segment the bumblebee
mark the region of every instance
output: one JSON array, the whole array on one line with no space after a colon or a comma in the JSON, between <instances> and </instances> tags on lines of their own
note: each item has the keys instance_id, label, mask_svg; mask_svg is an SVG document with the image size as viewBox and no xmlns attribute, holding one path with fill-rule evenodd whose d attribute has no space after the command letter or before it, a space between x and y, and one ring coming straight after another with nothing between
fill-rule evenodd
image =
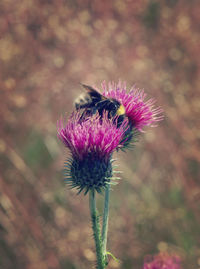
<instances>
[{"instance_id":1,"label":"bumblebee","mask_svg":"<svg viewBox=\"0 0 200 269\"><path fill-rule=\"evenodd\" d=\"M117 126L119 127L125 118L126 117L125 110L124 106L118 101L115 99L111 98L107 98L105 97L96 90L90 86L83 84L81 85L85 88L86 92L78 98L75 102L75 106L76 110L84 109L83 110L83 117L96 114L98 112L100 116L102 116L104 111L108 112L108 117L111 118L118 116L117 119Z\"/></svg>"},{"instance_id":2,"label":"bumblebee","mask_svg":"<svg viewBox=\"0 0 200 269\"><path fill-rule=\"evenodd\" d=\"M125 133L124 137L121 142L123 143L123 147L122 149L126 147L126 146L130 146L130 142L132 138L137 136L138 135L137 131L125 113L125 107L117 100L113 98L107 98L101 94L96 90L90 86L84 84L80 84L85 88L86 92L80 96L75 101L75 106L76 110L82 110L80 121L84 120L84 119L97 113L97 111L101 117L105 111L108 113L108 118L112 119L113 118L114 123L116 123L118 129L120 127L125 118L127 118L128 120L128 127Z\"/></svg>"}]
</instances>

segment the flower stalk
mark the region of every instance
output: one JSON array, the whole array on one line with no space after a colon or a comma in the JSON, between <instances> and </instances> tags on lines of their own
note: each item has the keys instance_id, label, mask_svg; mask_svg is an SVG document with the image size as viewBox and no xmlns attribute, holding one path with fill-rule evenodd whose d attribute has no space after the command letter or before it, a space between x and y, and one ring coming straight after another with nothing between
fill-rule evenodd
<instances>
[{"instance_id":1,"label":"flower stalk","mask_svg":"<svg viewBox=\"0 0 200 269\"><path fill-rule=\"evenodd\" d=\"M104 206L103 218L102 233L102 244L103 254L106 262L107 259L107 248L106 250L107 244L107 239L108 227L109 211L109 207L110 191L110 184L107 184L105 191Z\"/></svg>"},{"instance_id":2,"label":"flower stalk","mask_svg":"<svg viewBox=\"0 0 200 269\"><path fill-rule=\"evenodd\" d=\"M99 217L96 208L96 203L95 190L93 189L91 189L89 195L89 201L90 211L92 223L93 233L96 247L97 265L97 269L104 269L106 265L105 266L105 261L103 253L102 244L101 234L100 229Z\"/></svg>"}]
</instances>

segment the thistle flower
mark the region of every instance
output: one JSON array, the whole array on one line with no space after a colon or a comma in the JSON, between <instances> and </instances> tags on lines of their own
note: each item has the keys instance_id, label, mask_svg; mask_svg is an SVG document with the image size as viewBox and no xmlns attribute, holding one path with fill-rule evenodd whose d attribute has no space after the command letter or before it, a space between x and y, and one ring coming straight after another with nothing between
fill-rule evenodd
<instances>
[{"instance_id":1,"label":"thistle flower","mask_svg":"<svg viewBox=\"0 0 200 269\"><path fill-rule=\"evenodd\" d=\"M88 85L83 85L87 92L87 97L75 102L77 112L72 114L65 124L62 118L58 123L58 137L71 152L71 158L66 161L65 166L65 170L66 182L73 188L78 189L78 194L84 190L84 194L89 193L89 204L96 248L97 260L97 268L102 269L108 265L107 258L108 253L106 248L108 227L109 205L110 185L112 183L114 171L112 165L112 153L120 148L125 148L136 134L142 131L145 126L155 126L155 123L163 119L161 108L154 108L154 99L144 101L146 94L138 89L132 88L128 94L126 91L126 85L111 83L107 87L105 83L102 84L103 90L103 95ZM178 260L174 257L157 255L149 262L145 262L143 269L180 269ZM105 189L105 195L103 216L102 231L100 231L100 226L98 213L96 209L96 200L95 195L96 191L100 193Z\"/></svg>"},{"instance_id":2,"label":"thistle flower","mask_svg":"<svg viewBox=\"0 0 200 269\"><path fill-rule=\"evenodd\" d=\"M145 102L146 95L143 90L140 90L134 87L131 88L129 92L127 92L126 85L125 81L123 84L120 81L118 84L114 83L108 83L108 87L105 82L102 83L103 93L104 97L113 98L120 102L124 107L126 116L127 116L132 127L138 129L136 130L142 131L145 126L156 126L157 122L163 119L162 111L163 111L160 107L154 108L155 99L150 99Z\"/></svg>"},{"instance_id":3,"label":"thistle flower","mask_svg":"<svg viewBox=\"0 0 200 269\"><path fill-rule=\"evenodd\" d=\"M119 128L108 118L105 112L101 118L98 113L85 119L84 121L80 120L81 116L81 112L75 112L69 119L65 125L62 119L58 122L58 137L71 152L71 158L65 163L65 171L66 181L72 188L76 188L80 191L85 190L85 194L91 189L101 192L111 180L113 172L112 169L112 163L111 156L114 151L122 146L122 139L127 128L128 122L125 120Z\"/></svg>"},{"instance_id":4,"label":"thistle flower","mask_svg":"<svg viewBox=\"0 0 200 269\"><path fill-rule=\"evenodd\" d=\"M144 263L143 269L181 269L181 261L179 256L175 255L170 255L166 253L159 253L159 254L153 257L149 256Z\"/></svg>"}]
</instances>

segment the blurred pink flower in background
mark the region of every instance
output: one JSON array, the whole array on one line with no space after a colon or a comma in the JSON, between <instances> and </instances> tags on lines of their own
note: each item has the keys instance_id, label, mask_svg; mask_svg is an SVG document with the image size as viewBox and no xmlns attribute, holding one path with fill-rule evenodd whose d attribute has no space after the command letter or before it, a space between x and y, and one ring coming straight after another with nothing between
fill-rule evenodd
<instances>
[{"instance_id":1,"label":"blurred pink flower in background","mask_svg":"<svg viewBox=\"0 0 200 269\"><path fill-rule=\"evenodd\" d=\"M175 255L169 255L168 253L162 252L157 255L153 256L154 257L150 256L146 257L144 264L143 269L182 269L181 264L181 260L179 256Z\"/></svg>"}]
</instances>

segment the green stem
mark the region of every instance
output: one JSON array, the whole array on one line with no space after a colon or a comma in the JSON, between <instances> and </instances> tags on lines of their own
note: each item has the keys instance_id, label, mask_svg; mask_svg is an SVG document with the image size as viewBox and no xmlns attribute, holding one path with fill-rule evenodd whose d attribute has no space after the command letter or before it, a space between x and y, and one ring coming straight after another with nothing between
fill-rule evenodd
<instances>
[{"instance_id":1,"label":"green stem","mask_svg":"<svg viewBox=\"0 0 200 269\"><path fill-rule=\"evenodd\" d=\"M104 208L103 218L102 235L102 240L103 248L102 246L103 252L103 254L106 261L106 256L107 250L106 252L107 238L108 226L109 210L109 205L110 189L110 184L107 184L105 191L105 195Z\"/></svg>"},{"instance_id":2,"label":"green stem","mask_svg":"<svg viewBox=\"0 0 200 269\"><path fill-rule=\"evenodd\" d=\"M97 263L97 269L104 269L105 267L105 263L104 256L102 250L102 245L101 234L100 230L99 217L97 213L96 207L95 190L91 190L89 194L89 198L90 212L92 221L92 225L95 242L96 247Z\"/></svg>"}]
</instances>

